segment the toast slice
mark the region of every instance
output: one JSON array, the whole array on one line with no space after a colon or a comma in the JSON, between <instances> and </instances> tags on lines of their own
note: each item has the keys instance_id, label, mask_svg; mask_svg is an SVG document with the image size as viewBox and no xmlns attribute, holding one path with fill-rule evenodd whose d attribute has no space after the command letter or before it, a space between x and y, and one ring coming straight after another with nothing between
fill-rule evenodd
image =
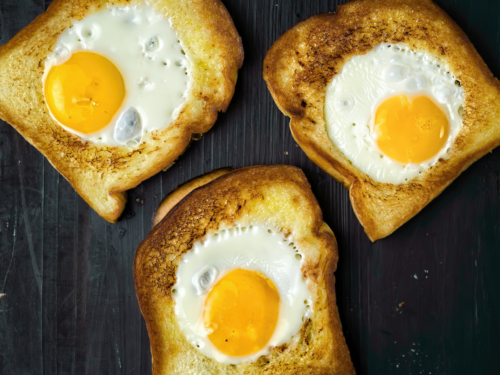
<instances>
[{"instance_id":1,"label":"toast slice","mask_svg":"<svg viewBox=\"0 0 500 375\"><path fill-rule=\"evenodd\" d=\"M283 113L291 118L290 126L293 136L309 158L348 189L354 211L372 242L389 235L415 215L442 191L470 165L500 144L500 83L492 74L463 31L452 21L448 15L430 0L367 0L355 1L339 6L336 13L314 16L290 29L277 40L268 52L264 62L264 78L277 105ZM440 159L435 165L416 177L398 185L378 182L352 165L342 152L328 138L324 114L324 106L327 86L352 56L365 54L381 43L403 43L416 50L426 51L439 58L464 88L463 127L452 146L447 160Z\"/></svg>"},{"instance_id":2,"label":"toast slice","mask_svg":"<svg viewBox=\"0 0 500 375\"><path fill-rule=\"evenodd\" d=\"M115 222L123 211L126 201L126 191L136 186L142 181L167 168L181 155L193 139L199 139L199 135L208 131L216 120L218 111L226 111L234 91L238 71L243 61L243 50L241 40L225 7L219 0L156 0L146 1L158 12L171 20L171 24L181 41L185 52L192 64L190 71L191 80L185 103L176 119L166 129L145 133L141 143L134 147L116 147L96 145L90 142L85 142L62 128L50 115L44 100L43 79L46 58L53 50L59 35L67 28L71 27L72 23L109 6L146 4L145 0L88 0L54 0L46 12L39 16L6 44L0 47L0 118L8 122L30 143L38 149L100 216L111 222Z\"/></svg>"},{"instance_id":3,"label":"toast slice","mask_svg":"<svg viewBox=\"0 0 500 375\"><path fill-rule=\"evenodd\" d=\"M220 176L220 171L203 177L198 182L210 180L208 184L191 191L192 183L186 189L180 188L175 191L189 194L169 211L163 210L158 216L159 222L137 249L134 264L134 277L138 301L147 326L150 339L154 374L258 374L262 373L279 374L355 374L343 334L336 304L334 272L337 264L338 254L335 236L323 220L320 208L302 171L296 167L282 166L258 166L239 169ZM313 310L311 317L305 320L299 332L287 343L272 349L271 353L255 361L236 364L223 364L206 356L188 342L180 328L174 310L175 302L172 296L172 288L176 281L176 271L183 255L196 243L222 228L263 223L279 229L286 235L291 235L302 250L304 261L301 272L308 281L308 287L311 293ZM170 200L167 196L162 206L169 204ZM180 198L178 193L174 200Z\"/></svg>"}]
</instances>

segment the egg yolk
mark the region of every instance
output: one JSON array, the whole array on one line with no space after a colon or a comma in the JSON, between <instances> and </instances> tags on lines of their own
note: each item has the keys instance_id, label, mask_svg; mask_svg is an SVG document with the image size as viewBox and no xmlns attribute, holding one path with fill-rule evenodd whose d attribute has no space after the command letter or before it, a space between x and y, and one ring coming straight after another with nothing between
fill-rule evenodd
<instances>
[{"instance_id":1,"label":"egg yolk","mask_svg":"<svg viewBox=\"0 0 500 375\"><path fill-rule=\"evenodd\" d=\"M100 130L109 124L114 116L121 106L125 96L125 86L123 78L116 66L106 58L98 54L90 52L77 52L72 55L70 59L60 65L54 66L50 69L45 82L45 97L49 108L54 117L62 124L72 129L85 134L89 134Z\"/></svg>"},{"instance_id":2,"label":"egg yolk","mask_svg":"<svg viewBox=\"0 0 500 375\"><path fill-rule=\"evenodd\" d=\"M205 328L209 331L208 338L222 353L232 356L245 356L259 351L268 343L275 329L278 319L280 299L277 289L272 281L259 272L241 269L237 269L230 272L220 279L211 290L206 298L203 316Z\"/></svg>"},{"instance_id":3,"label":"egg yolk","mask_svg":"<svg viewBox=\"0 0 500 375\"><path fill-rule=\"evenodd\" d=\"M386 100L377 108L375 118L374 130L377 137L377 143L380 150L389 157L402 163L418 163L426 161L436 155L445 144L450 132L450 125L446 115L432 99L426 96L418 96L410 99L405 95L397 95Z\"/></svg>"}]
</instances>

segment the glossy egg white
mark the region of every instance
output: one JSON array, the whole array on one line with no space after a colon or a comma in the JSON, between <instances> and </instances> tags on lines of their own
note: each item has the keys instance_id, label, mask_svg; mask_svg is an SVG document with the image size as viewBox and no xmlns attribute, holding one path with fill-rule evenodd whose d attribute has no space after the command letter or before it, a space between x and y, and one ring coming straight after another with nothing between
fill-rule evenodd
<instances>
[{"instance_id":1,"label":"glossy egg white","mask_svg":"<svg viewBox=\"0 0 500 375\"><path fill-rule=\"evenodd\" d=\"M192 249L184 254L176 273L176 283L171 291L175 302L175 312L181 330L192 345L207 356L225 364L232 364L255 361L261 356L269 353L272 348L290 341L299 331L305 318L311 316L313 309L310 292L301 271L303 257L291 238L285 238L283 234L274 230L261 226L242 227L238 226L220 231L207 237L204 241L195 243ZM229 356L219 351L210 341L203 323L203 312L205 300L209 291L225 274L238 268L261 272L276 285L280 298L279 318L274 333L265 348L251 355L239 357Z\"/></svg>"},{"instance_id":2,"label":"glossy egg white","mask_svg":"<svg viewBox=\"0 0 500 375\"><path fill-rule=\"evenodd\" d=\"M464 101L464 91L448 68L440 63L436 57L426 52L410 50L405 44L391 44L385 43L377 46L364 55L355 56L345 63L340 71L327 86L325 105L325 117L328 135L333 144L339 148L345 156L353 165L376 181L386 183L399 184L407 182L438 162L449 157L449 153L456 137L462 128L462 113ZM376 110L381 103L391 97L402 93L408 96L425 95L432 98L440 107L447 116L450 124L450 133L445 145L438 154L423 163L415 164L403 164L386 156L378 147L373 129Z\"/></svg>"},{"instance_id":3,"label":"glossy egg white","mask_svg":"<svg viewBox=\"0 0 500 375\"><path fill-rule=\"evenodd\" d=\"M100 131L86 135L62 125L65 129L81 138L98 144L135 146L139 143L145 133L166 128L176 119L186 99L190 81L189 71L190 62L183 50L182 44L171 25L170 20L165 18L149 6L129 6L125 7L110 7L75 22L59 36L53 52L48 57L45 63L45 78L52 67L63 63L69 59L73 53L81 51L90 51L106 57L118 68L124 80L126 92L125 98L122 106L109 125Z\"/></svg>"}]
</instances>

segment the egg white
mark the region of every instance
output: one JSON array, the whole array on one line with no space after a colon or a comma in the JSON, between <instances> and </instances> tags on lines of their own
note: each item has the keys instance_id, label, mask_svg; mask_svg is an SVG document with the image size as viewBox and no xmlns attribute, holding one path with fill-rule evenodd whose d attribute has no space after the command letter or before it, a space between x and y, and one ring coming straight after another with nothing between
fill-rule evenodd
<instances>
[{"instance_id":1,"label":"egg white","mask_svg":"<svg viewBox=\"0 0 500 375\"><path fill-rule=\"evenodd\" d=\"M464 96L463 89L450 71L439 62L438 58L424 51L413 51L403 44L382 43L364 55L355 56L345 63L340 71L327 86L325 105L325 117L328 135L333 144L338 147L353 165L376 181L385 183L400 184L409 181L442 159L447 159L455 139L462 128L462 115ZM386 156L378 147L373 129L376 109L383 102L389 98L403 93L408 96L425 95L433 98L447 116L450 124L450 133L446 143L439 153L427 161L417 164L403 164Z\"/></svg>"},{"instance_id":2,"label":"egg white","mask_svg":"<svg viewBox=\"0 0 500 375\"><path fill-rule=\"evenodd\" d=\"M145 6L110 7L73 23L72 27L64 30L57 40L54 51L46 58L44 80L52 67L63 63L69 59L73 53L81 51L90 51L106 57L118 68L124 80L126 92L123 104L109 125L97 132L90 134L84 134L60 124L68 131L96 144L137 146L145 133L165 128L176 119L185 102L190 82L189 70L190 62L183 49L182 44L171 25L170 20L165 18L151 7ZM114 138L115 125L120 116L131 106L139 113L142 127L141 133L132 139L120 142Z\"/></svg>"},{"instance_id":3,"label":"egg white","mask_svg":"<svg viewBox=\"0 0 500 375\"><path fill-rule=\"evenodd\" d=\"M176 273L176 283L171 290L175 303L175 311L180 329L192 345L207 356L225 364L235 364L243 362L253 362L263 355L267 355L273 347L289 342L299 331L305 318L310 316L313 310L310 292L301 271L303 257L291 238L285 238L282 233L261 226L239 227L224 229L207 237L204 241L195 243L192 249L184 254ZM254 354L238 357L229 356L219 351L209 340L203 321L203 311L206 297L211 287L230 271L239 268L260 272L273 281L277 288L280 296L279 318L274 332L267 346ZM199 295L193 283L200 271L207 269L207 265L215 268L219 271L204 294Z\"/></svg>"}]
</instances>

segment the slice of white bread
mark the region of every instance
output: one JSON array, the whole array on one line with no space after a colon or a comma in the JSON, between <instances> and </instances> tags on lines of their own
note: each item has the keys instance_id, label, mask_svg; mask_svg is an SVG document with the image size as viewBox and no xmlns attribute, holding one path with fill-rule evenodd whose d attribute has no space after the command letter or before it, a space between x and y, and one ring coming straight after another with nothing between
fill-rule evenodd
<instances>
[{"instance_id":1,"label":"slice of white bread","mask_svg":"<svg viewBox=\"0 0 500 375\"><path fill-rule=\"evenodd\" d=\"M368 236L372 241L385 237L409 220L438 195L471 164L500 144L500 83L493 75L462 30L452 21L448 15L430 0L368 0L364 1L352 1L338 7L337 12L312 17L289 30L278 39L268 52L264 62L264 77L275 102L282 112L291 118L290 127L294 138L310 159L345 186L349 192L354 211ZM424 51L438 57L456 78L464 89L463 128L455 139L447 160L442 159L417 177L399 185L377 182L354 166L340 150L328 137L324 115L324 106L327 86L352 56L365 54L380 43L405 43L413 50Z\"/></svg>"},{"instance_id":2,"label":"slice of white bread","mask_svg":"<svg viewBox=\"0 0 500 375\"><path fill-rule=\"evenodd\" d=\"M126 191L136 186L142 181L167 168L182 154L193 138L210 130L217 117L217 112L226 110L234 92L238 71L243 61L243 51L241 40L225 7L219 0L151 0L146 3L171 21L172 26L180 39L184 50L191 62L190 74L191 80L185 104L176 120L165 129L146 133L140 145L133 147L108 147L82 141L59 126L50 115L43 94L43 78L46 57L52 52L59 35L74 22L109 6L146 4L145 0L54 0L46 12L39 16L6 44L0 47L0 118L11 124L23 137L40 151L99 215L111 222L115 222L123 211L126 201Z\"/></svg>"},{"instance_id":3,"label":"slice of white bread","mask_svg":"<svg viewBox=\"0 0 500 375\"><path fill-rule=\"evenodd\" d=\"M179 188L162 202L157 218L159 222L137 249L134 264L134 275L137 297L150 336L154 375L171 374L331 374L347 375L355 373L341 328L336 302L334 273L338 259L338 251L334 234L323 220L321 210L302 171L296 167L280 165L248 167L230 172L220 170L193 180ZM234 365L222 364L206 356L189 343L179 327L175 313L172 288L176 281L176 271L182 256L198 241L222 227L230 227L237 225L262 224L276 228L286 235L291 235L302 252L304 259L302 270L303 276L307 279L312 298L313 313L310 319L306 319L298 334L287 343L272 349L271 353L253 362ZM193 186L198 185L207 184L192 190ZM172 207L172 201L178 203Z\"/></svg>"}]
</instances>

